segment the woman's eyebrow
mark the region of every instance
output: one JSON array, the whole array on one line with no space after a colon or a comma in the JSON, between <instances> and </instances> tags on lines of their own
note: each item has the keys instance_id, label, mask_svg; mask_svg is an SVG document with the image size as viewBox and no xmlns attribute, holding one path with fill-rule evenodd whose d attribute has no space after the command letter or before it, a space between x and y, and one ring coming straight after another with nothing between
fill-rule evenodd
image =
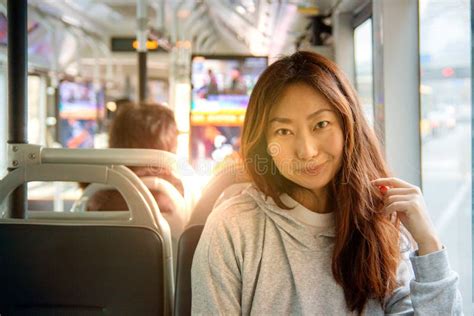
<instances>
[{"instance_id":1,"label":"woman's eyebrow","mask_svg":"<svg viewBox=\"0 0 474 316\"><path fill-rule=\"evenodd\" d=\"M323 112L327 112L326 111L335 113L335 111L331 109L327 108L323 108L323 109L318 110L307 116L307 120L310 120L319 115Z\"/></svg>"},{"instance_id":2,"label":"woman's eyebrow","mask_svg":"<svg viewBox=\"0 0 474 316\"><path fill-rule=\"evenodd\" d=\"M331 109L327 108L323 108L316 111L307 116L306 120L310 120L317 116L326 111L335 113L335 111ZM281 123L285 123L287 124L292 123L292 120L288 118L282 117L274 117L269 120L269 124L271 124L275 122Z\"/></svg>"},{"instance_id":3,"label":"woman's eyebrow","mask_svg":"<svg viewBox=\"0 0 474 316\"><path fill-rule=\"evenodd\" d=\"M277 117L273 117L275 118L270 119L269 124L276 123L284 123L288 124L292 122L292 120L288 118Z\"/></svg>"}]
</instances>

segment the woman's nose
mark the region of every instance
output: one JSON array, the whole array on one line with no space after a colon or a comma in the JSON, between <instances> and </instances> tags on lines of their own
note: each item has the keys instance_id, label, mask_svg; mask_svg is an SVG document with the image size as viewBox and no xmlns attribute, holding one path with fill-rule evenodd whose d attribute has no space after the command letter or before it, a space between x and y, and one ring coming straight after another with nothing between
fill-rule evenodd
<instances>
[{"instance_id":1,"label":"woman's nose","mask_svg":"<svg viewBox=\"0 0 474 316\"><path fill-rule=\"evenodd\" d=\"M318 153L318 147L317 140L316 140L308 135L309 136L300 136L297 142L296 143L296 154L299 159L304 160L308 160L314 158Z\"/></svg>"}]
</instances>

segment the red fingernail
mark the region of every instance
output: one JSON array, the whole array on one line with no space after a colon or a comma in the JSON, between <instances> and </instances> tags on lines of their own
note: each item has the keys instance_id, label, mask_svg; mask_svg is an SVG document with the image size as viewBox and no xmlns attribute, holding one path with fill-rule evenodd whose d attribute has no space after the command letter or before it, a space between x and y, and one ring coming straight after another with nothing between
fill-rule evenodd
<instances>
[{"instance_id":1,"label":"red fingernail","mask_svg":"<svg viewBox=\"0 0 474 316\"><path fill-rule=\"evenodd\" d=\"M381 193L384 194L388 191L389 188L388 187L383 185L379 185L378 187Z\"/></svg>"}]
</instances>

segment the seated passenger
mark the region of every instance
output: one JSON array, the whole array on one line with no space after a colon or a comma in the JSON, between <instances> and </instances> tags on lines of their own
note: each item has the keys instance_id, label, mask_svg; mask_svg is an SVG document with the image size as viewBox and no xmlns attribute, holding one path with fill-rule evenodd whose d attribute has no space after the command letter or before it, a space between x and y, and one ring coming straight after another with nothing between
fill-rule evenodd
<instances>
[{"instance_id":1,"label":"seated passenger","mask_svg":"<svg viewBox=\"0 0 474 316\"><path fill-rule=\"evenodd\" d=\"M363 111L355 92L343 74L333 62L315 53L298 52L274 63L261 75L251 95L242 132L242 156L246 170L253 184L238 195L223 202L209 215L193 259L192 276L192 313L198 315L222 314L265 315L344 315L348 314L383 315L462 315L461 298L458 288L458 275L449 268L447 251L442 245L429 217L421 191L418 187L390 175L376 137L364 118ZM410 236L417 244L417 252L411 252Z\"/></svg>"},{"instance_id":2,"label":"seated passenger","mask_svg":"<svg viewBox=\"0 0 474 316\"><path fill-rule=\"evenodd\" d=\"M177 137L178 132L173 112L168 108L161 105L153 104L149 104L138 106L132 104L122 105L111 125L109 132L109 148L118 148L155 149L176 153ZM128 208L125 201L120 193L115 190L102 190L94 194L88 201L87 208L90 211L98 211L127 210ZM183 195L184 191L182 183L167 170L154 167L129 167L140 177L155 176L163 179L169 182ZM161 192L157 191L152 191L160 209L161 213L165 214L170 212L172 208L172 203L168 196Z\"/></svg>"}]
</instances>

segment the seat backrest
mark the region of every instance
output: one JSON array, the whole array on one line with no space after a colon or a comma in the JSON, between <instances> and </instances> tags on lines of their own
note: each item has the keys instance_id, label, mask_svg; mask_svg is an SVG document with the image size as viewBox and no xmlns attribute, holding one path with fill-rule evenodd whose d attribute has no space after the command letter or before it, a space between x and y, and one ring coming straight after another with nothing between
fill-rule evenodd
<instances>
[{"instance_id":1,"label":"seat backrest","mask_svg":"<svg viewBox=\"0 0 474 316\"><path fill-rule=\"evenodd\" d=\"M182 234L178 245L177 264L176 281L175 304L174 311L176 316L186 316L191 315L191 305L192 301L191 284L191 271L193 256L204 226L202 225L196 225L187 228Z\"/></svg>"},{"instance_id":2,"label":"seat backrest","mask_svg":"<svg viewBox=\"0 0 474 316\"><path fill-rule=\"evenodd\" d=\"M236 184L248 182L249 178L244 169L243 165L237 161L229 164L214 176L209 183L204 189L202 194L195 206L191 214L191 217L188 223L188 227L196 225L204 225L217 200L226 189L230 186Z\"/></svg>"},{"instance_id":3,"label":"seat backrest","mask_svg":"<svg viewBox=\"0 0 474 316\"><path fill-rule=\"evenodd\" d=\"M162 212L161 214L166 220L170 227L174 262L176 263L177 243L190 217L190 212L182 195L174 185L162 178L154 176L149 176L139 178L154 196L158 192L163 194L169 198L171 208L169 212ZM105 210L116 212L127 208L123 197L113 187L95 183L88 185L79 199L73 205L70 212L78 214L86 212L91 205L90 202L102 194L100 200L104 200L100 206L96 206L98 211L104 210L103 206L108 207ZM159 206L161 201L157 200Z\"/></svg>"},{"instance_id":4,"label":"seat backrest","mask_svg":"<svg viewBox=\"0 0 474 316\"><path fill-rule=\"evenodd\" d=\"M0 231L0 314L7 315L27 314L56 315L61 314L90 315L114 315L118 314L131 315L154 315L163 314L165 304L163 253L161 237L153 230L139 227L42 225L1 223Z\"/></svg>"},{"instance_id":5,"label":"seat backrest","mask_svg":"<svg viewBox=\"0 0 474 316\"><path fill-rule=\"evenodd\" d=\"M171 212L162 212L161 214L166 220L170 226L172 238L177 241L188 221L190 216L190 212L182 195L171 183L161 178L153 176L148 176L139 178L151 192L151 193L158 192L162 193L168 197L171 204ZM90 201L100 192L113 190L115 194L106 195L110 198L114 198L114 201L119 205L125 204L125 202L121 196L115 191L113 187L95 183L88 185L81 196L73 205L71 209L71 213L77 213L86 212L90 205ZM124 209L116 209L106 208L109 210L119 211ZM117 202L116 198L119 198Z\"/></svg>"},{"instance_id":6,"label":"seat backrest","mask_svg":"<svg viewBox=\"0 0 474 316\"><path fill-rule=\"evenodd\" d=\"M192 294L191 273L192 263L194 254L202 232L204 227L203 223L191 226L190 226L184 231L179 240L178 246L177 257L175 304L174 311L177 316L186 316L191 315ZM219 204L223 201L239 193L250 185L248 182L241 182L239 183L235 183L227 187L220 195L213 204L214 206ZM212 207L210 207L208 214L212 211Z\"/></svg>"},{"instance_id":7,"label":"seat backrest","mask_svg":"<svg viewBox=\"0 0 474 316\"><path fill-rule=\"evenodd\" d=\"M173 184L166 180L159 177L151 176L141 177L140 178L150 191L154 191L161 192L167 195L170 199L174 213L176 217L181 223L186 224L189 219L191 211L186 204L185 198Z\"/></svg>"},{"instance_id":8,"label":"seat backrest","mask_svg":"<svg viewBox=\"0 0 474 316\"><path fill-rule=\"evenodd\" d=\"M61 216L51 216L45 213L41 216L24 219L0 219L0 314L40 314L44 315L71 314L171 314L174 301L174 286L171 249L171 237L168 225L161 215L155 201L145 186L132 171L122 166L102 166L63 164L42 164L21 167L8 174L0 183L0 204L18 184L33 181L73 181L96 182L114 186L126 200L130 212L120 212L119 216L102 216L95 218L97 212L83 213L84 216Z\"/></svg>"}]
</instances>

